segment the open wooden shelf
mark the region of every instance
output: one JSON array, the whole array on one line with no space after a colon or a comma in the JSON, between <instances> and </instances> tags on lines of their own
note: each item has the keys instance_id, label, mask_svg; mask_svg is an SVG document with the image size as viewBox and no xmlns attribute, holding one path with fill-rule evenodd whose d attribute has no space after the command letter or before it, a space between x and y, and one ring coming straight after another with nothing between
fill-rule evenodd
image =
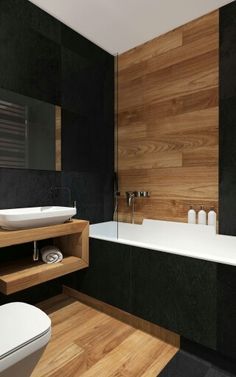
<instances>
[{"instance_id":1,"label":"open wooden shelf","mask_svg":"<svg viewBox=\"0 0 236 377\"><path fill-rule=\"evenodd\" d=\"M73 220L73 221L63 224L25 230L13 231L0 230L0 247L30 242L36 240L53 239L53 244L59 247L62 252L64 257L61 262L53 264L46 264L40 261L34 262L32 258L22 259L1 264L0 269L0 292L7 295L30 287L67 274L87 267L89 262L88 253L89 222L82 220Z\"/></svg>"},{"instance_id":2,"label":"open wooden shelf","mask_svg":"<svg viewBox=\"0 0 236 377\"><path fill-rule=\"evenodd\" d=\"M7 295L30 287L67 274L84 268L88 266L82 259L74 256L64 256L62 262L53 264L46 264L40 261L34 262L29 259L24 259L20 261L17 265L17 267L15 263L6 264L0 267L0 291Z\"/></svg>"}]
</instances>

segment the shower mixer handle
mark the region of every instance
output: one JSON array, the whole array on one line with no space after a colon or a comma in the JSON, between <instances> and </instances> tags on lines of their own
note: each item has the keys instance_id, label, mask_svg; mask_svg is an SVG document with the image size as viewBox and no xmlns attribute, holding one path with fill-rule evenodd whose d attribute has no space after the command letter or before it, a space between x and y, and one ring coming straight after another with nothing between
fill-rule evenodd
<instances>
[{"instance_id":1,"label":"shower mixer handle","mask_svg":"<svg viewBox=\"0 0 236 377\"><path fill-rule=\"evenodd\" d=\"M135 191L134 193L136 198L137 197L144 197L149 198L150 196L150 192L148 191Z\"/></svg>"},{"instance_id":2,"label":"shower mixer handle","mask_svg":"<svg viewBox=\"0 0 236 377\"><path fill-rule=\"evenodd\" d=\"M127 191L126 194L126 199L128 207L131 207L132 203L135 198L149 198L150 196L150 192L148 191Z\"/></svg>"}]
</instances>

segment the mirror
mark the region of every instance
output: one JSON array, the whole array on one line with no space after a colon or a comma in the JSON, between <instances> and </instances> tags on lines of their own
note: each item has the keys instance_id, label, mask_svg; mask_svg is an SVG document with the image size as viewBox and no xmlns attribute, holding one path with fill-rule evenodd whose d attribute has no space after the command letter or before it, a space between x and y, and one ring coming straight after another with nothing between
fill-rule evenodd
<instances>
[{"instance_id":1,"label":"mirror","mask_svg":"<svg viewBox=\"0 0 236 377\"><path fill-rule=\"evenodd\" d=\"M46 170L61 170L61 109L60 107L0 88L0 167L33 169Z\"/></svg>"}]
</instances>

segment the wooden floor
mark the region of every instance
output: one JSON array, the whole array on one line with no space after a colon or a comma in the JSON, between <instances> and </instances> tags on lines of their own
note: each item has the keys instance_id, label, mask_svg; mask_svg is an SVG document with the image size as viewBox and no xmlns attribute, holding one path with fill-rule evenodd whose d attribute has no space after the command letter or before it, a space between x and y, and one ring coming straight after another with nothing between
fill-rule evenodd
<instances>
[{"instance_id":1,"label":"wooden floor","mask_svg":"<svg viewBox=\"0 0 236 377\"><path fill-rule=\"evenodd\" d=\"M59 295L40 304L39 307L49 315L52 321L53 336L31 377L39 377L44 376L57 377L109 377L156 377L172 357L174 356L178 349L146 333L136 329L120 321L94 309L76 300L65 295Z\"/></svg>"}]
</instances>

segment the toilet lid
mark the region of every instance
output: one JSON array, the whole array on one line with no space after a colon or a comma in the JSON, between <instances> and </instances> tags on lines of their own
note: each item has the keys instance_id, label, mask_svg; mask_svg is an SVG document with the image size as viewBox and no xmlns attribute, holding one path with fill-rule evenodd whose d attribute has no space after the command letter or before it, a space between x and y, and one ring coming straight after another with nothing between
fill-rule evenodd
<instances>
[{"instance_id":1,"label":"toilet lid","mask_svg":"<svg viewBox=\"0 0 236 377\"><path fill-rule=\"evenodd\" d=\"M50 330L51 326L51 321L49 317L40 309L28 304L19 302L14 302L0 306L0 359L2 359L20 348L46 334Z\"/></svg>"}]
</instances>

